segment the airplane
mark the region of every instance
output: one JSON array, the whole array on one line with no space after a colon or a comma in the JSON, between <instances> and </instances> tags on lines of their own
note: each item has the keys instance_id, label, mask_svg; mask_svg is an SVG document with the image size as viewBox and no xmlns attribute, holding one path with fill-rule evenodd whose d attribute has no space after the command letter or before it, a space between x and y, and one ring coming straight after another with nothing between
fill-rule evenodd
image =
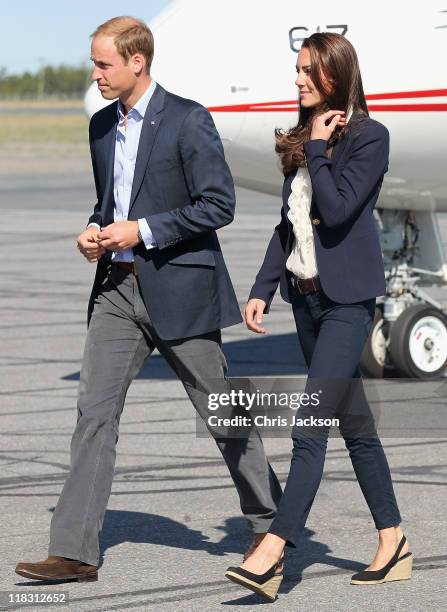
<instances>
[{"instance_id":1,"label":"airplane","mask_svg":"<svg viewBox=\"0 0 447 612\"><path fill-rule=\"evenodd\" d=\"M210 110L224 145L226 157L237 185L266 194L280 195L283 178L274 149L274 127L290 128L297 123L299 103L295 69L296 57L304 38L318 31L336 32L348 37L357 51L370 116L384 124L390 132L390 161L375 212L382 247L388 295L378 299L373 328L362 356L361 369L372 377L404 377L430 379L445 375L447 364L447 318L445 308L423 288L428 285L444 286L447 281L447 265L437 217L437 212L447 212L447 87L445 67L445 51L447 38L447 6L437 0L426 0L423 5L377 0L372 8L350 0L339 3L323 1L303 5L293 0L281 0L275 4L265 0L228 0L211 3L207 0L173 0L148 24L155 36L155 59L150 73L169 90L200 102ZM94 82L86 93L84 104L89 117L106 104Z\"/></svg>"}]
</instances>

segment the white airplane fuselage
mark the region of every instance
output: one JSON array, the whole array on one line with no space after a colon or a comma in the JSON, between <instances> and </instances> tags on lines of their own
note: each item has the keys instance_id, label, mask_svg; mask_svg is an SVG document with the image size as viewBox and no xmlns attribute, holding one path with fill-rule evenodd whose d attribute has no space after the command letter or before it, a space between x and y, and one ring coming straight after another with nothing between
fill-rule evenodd
<instances>
[{"instance_id":1,"label":"white airplane fuselage","mask_svg":"<svg viewBox=\"0 0 447 612\"><path fill-rule=\"evenodd\" d=\"M447 83L445 65L445 52L447 40L447 12L438 0L427 0L422 6L400 1L392 3L379 0L372 9L351 0L339 3L321 1L304 7L293 0L284 0L274 3L264 0L229 0L211 3L205 0L175 0L149 25L154 33L156 46L152 74L159 83L174 93L197 100L210 109L225 146L226 153L236 184L266 193L280 194L282 178L274 148L274 127L289 128L297 123L298 107L298 92L295 82L296 54L301 45L301 39L315 31L331 31L343 34L353 43L358 55L370 116L385 124L391 133L390 166L385 178L378 204L381 208L433 211L447 211ZM90 114L105 104L94 83L86 96L86 107Z\"/></svg>"}]
</instances>

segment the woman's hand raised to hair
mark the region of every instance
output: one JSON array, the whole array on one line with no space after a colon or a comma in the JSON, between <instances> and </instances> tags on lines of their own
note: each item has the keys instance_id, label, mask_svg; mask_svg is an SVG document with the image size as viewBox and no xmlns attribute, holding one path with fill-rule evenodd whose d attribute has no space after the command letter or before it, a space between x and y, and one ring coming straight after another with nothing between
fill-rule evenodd
<instances>
[{"instance_id":1,"label":"woman's hand raised to hair","mask_svg":"<svg viewBox=\"0 0 447 612\"><path fill-rule=\"evenodd\" d=\"M318 139L329 140L334 130L337 125L344 126L346 122L345 119L345 112L340 110L330 110L315 117L313 121L310 140ZM326 123L329 119L329 122L326 126Z\"/></svg>"},{"instance_id":2,"label":"woman's hand raised to hair","mask_svg":"<svg viewBox=\"0 0 447 612\"><path fill-rule=\"evenodd\" d=\"M257 333L265 334L266 330L261 326L263 317L263 313L266 306L266 302L264 300L256 298L251 298L248 302L245 307L244 314L246 325L248 329Z\"/></svg>"}]
</instances>

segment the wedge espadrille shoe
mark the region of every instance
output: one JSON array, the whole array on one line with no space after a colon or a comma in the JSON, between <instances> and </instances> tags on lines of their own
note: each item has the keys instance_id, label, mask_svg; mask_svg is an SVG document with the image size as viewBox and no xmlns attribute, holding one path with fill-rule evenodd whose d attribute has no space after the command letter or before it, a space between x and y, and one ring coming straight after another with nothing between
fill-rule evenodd
<instances>
[{"instance_id":1,"label":"wedge espadrille shoe","mask_svg":"<svg viewBox=\"0 0 447 612\"><path fill-rule=\"evenodd\" d=\"M270 601L275 601L280 586L283 578L283 572L279 569L283 563L283 557L279 561L274 564L271 568L261 575L250 572L240 567L229 567L225 574L228 579L260 595Z\"/></svg>"},{"instance_id":2,"label":"wedge espadrille shoe","mask_svg":"<svg viewBox=\"0 0 447 612\"><path fill-rule=\"evenodd\" d=\"M403 536L397 548L395 553L389 562L382 568L378 570L363 570L353 575L351 579L351 584L378 584L400 580L407 580L411 578L413 557L412 553L408 552L399 558L399 555L406 541L405 535Z\"/></svg>"}]
</instances>

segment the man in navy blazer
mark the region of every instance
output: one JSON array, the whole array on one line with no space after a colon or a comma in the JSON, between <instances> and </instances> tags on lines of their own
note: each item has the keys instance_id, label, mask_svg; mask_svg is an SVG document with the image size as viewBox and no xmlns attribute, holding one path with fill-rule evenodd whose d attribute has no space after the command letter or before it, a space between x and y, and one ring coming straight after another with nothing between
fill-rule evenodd
<instances>
[{"instance_id":1,"label":"man in navy blazer","mask_svg":"<svg viewBox=\"0 0 447 612\"><path fill-rule=\"evenodd\" d=\"M378 198L384 175L388 168L389 142L389 133L384 125L368 117L360 119L360 113L354 112L351 118L352 128L345 137L336 143L329 159L326 152L327 142L322 139L309 140L303 144L312 185L312 200L310 212L312 222L316 257L321 285L327 296L338 303L352 303L383 295L386 291L383 262L378 232L372 212ZM292 273L286 269L285 263L292 249L293 237L293 227L287 216L291 186L295 173L291 173L285 179L283 186L283 203L280 223L276 226L263 262L248 299L257 298L267 302L263 313L268 313L279 282L281 297L290 304L296 291L293 286ZM350 165L345 168L348 157Z\"/></svg>"},{"instance_id":2,"label":"man in navy blazer","mask_svg":"<svg viewBox=\"0 0 447 612\"><path fill-rule=\"evenodd\" d=\"M209 112L200 104L167 92L149 76L154 47L152 34L143 22L126 16L107 21L93 33L92 56L95 66L92 76L106 99L120 99L94 115L90 123L90 148L98 201L86 229L78 238L78 248L89 262L99 262L88 309L89 324L80 378L77 425L71 441L71 469L52 517L48 560L35 563L19 563L16 572L29 578L51 580L97 580L100 532L112 484L119 424L127 389L148 356L157 348L182 382L196 410L205 420L209 417L208 394L225 390L227 366L221 347L221 328L239 323L242 318L215 231L233 221L235 205L234 186L219 137ZM255 429L247 439L215 436L239 494L241 509L256 534L265 533L274 517L282 490L265 456L261 439Z\"/></svg>"},{"instance_id":3,"label":"man in navy blazer","mask_svg":"<svg viewBox=\"0 0 447 612\"><path fill-rule=\"evenodd\" d=\"M148 249L142 240L133 245L134 262L146 308L159 336L167 340L191 337L240 323L242 319L239 307L215 231L233 221L235 206L235 197L232 177L225 161L221 142L209 112L197 103L167 92L157 83L144 117L126 221L135 223L134 235L137 236L137 219L146 218L157 248ZM104 279L112 254L107 238L114 232L114 196L113 173L114 146L117 127L117 102L94 114L90 123L90 143L98 202L88 222L109 228L100 235L104 247L108 249L99 261L88 313L90 319L98 290Z\"/></svg>"}]
</instances>

